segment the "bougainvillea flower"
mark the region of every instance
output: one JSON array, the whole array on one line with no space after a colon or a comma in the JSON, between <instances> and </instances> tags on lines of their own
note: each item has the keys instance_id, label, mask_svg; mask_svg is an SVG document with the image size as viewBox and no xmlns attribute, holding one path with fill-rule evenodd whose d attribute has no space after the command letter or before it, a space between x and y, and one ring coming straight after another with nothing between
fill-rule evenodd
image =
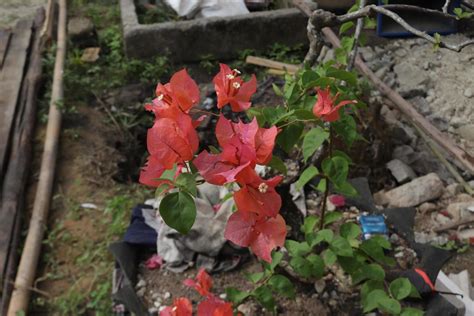
<instances>
[{"instance_id":1,"label":"bougainvillea flower","mask_svg":"<svg viewBox=\"0 0 474 316\"><path fill-rule=\"evenodd\" d=\"M193 279L187 279L183 281L184 285L194 288L201 296L205 296L206 297L210 295L210 290L212 286L212 280L210 276L206 271L204 268L201 268L193 281Z\"/></svg>"},{"instance_id":2,"label":"bougainvillea flower","mask_svg":"<svg viewBox=\"0 0 474 316\"><path fill-rule=\"evenodd\" d=\"M316 89L317 93L317 101L313 108L313 114L317 117L327 122L331 122L339 120L339 109L343 106L349 104L354 104L358 102L355 100L348 100L342 101L337 104L334 104L339 96L339 92L332 98L329 86L324 90L318 88Z\"/></svg>"},{"instance_id":3,"label":"bougainvillea flower","mask_svg":"<svg viewBox=\"0 0 474 316\"><path fill-rule=\"evenodd\" d=\"M335 206L337 207L341 207L345 205L345 200L344 196L340 195L330 195L328 198L331 203Z\"/></svg>"},{"instance_id":4,"label":"bougainvillea flower","mask_svg":"<svg viewBox=\"0 0 474 316\"><path fill-rule=\"evenodd\" d=\"M221 185L232 182L236 181L237 175L250 165L250 161L241 165L233 164L222 159L222 154L211 154L206 151L202 151L193 161L194 166L197 168L200 174L208 183L217 185Z\"/></svg>"},{"instance_id":5,"label":"bougainvillea flower","mask_svg":"<svg viewBox=\"0 0 474 316\"><path fill-rule=\"evenodd\" d=\"M236 160L243 162L252 161L252 164L267 164L271 159L276 137L279 130L274 126L268 129L259 127L255 117L250 123L246 124L240 121L237 124L232 122L221 115L216 126L216 136L220 146L223 148L224 160L228 154L228 161L232 161L234 156L238 155L240 158Z\"/></svg>"},{"instance_id":6,"label":"bougainvillea flower","mask_svg":"<svg viewBox=\"0 0 474 316\"><path fill-rule=\"evenodd\" d=\"M160 312L160 316L192 316L192 303L186 298L182 297L174 300L173 305L167 307Z\"/></svg>"},{"instance_id":7,"label":"bougainvillea flower","mask_svg":"<svg viewBox=\"0 0 474 316\"><path fill-rule=\"evenodd\" d=\"M279 215L273 218L259 215L255 213L237 211L229 217L225 231L225 238L242 247L250 247L253 253L258 257L268 262L271 262L271 252L274 248L283 246L286 235L286 227L284 219Z\"/></svg>"},{"instance_id":8,"label":"bougainvillea flower","mask_svg":"<svg viewBox=\"0 0 474 316\"><path fill-rule=\"evenodd\" d=\"M155 254L149 258L146 262L145 265L148 269L153 270L158 268L159 270L163 264L163 258L157 254Z\"/></svg>"},{"instance_id":9,"label":"bougainvillea flower","mask_svg":"<svg viewBox=\"0 0 474 316\"><path fill-rule=\"evenodd\" d=\"M150 103L145 105L145 109L155 113L156 118L170 118L175 119L176 115L180 112L188 113L191 107L199 102L200 98L199 87L189 75L184 68L183 70L179 71L172 76L169 83L164 85L159 83L156 88L156 98Z\"/></svg>"},{"instance_id":10,"label":"bougainvillea flower","mask_svg":"<svg viewBox=\"0 0 474 316\"><path fill-rule=\"evenodd\" d=\"M268 180L264 180L259 177L253 169L253 174L248 172L238 177L237 181L241 183L245 181L246 183L240 190L234 193L234 199L238 210L244 212L253 212L262 215L273 217L278 215L282 203L280 195L275 190L275 186L279 184L283 178L279 175Z\"/></svg>"},{"instance_id":11,"label":"bougainvillea flower","mask_svg":"<svg viewBox=\"0 0 474 316\"><path fill-rule=\"evenodd\" d=\"M214 77L213 81L218 99L218 103L217 105L219 109L228 104L230 104L232 111L236 112L240 112L248 109L251 105L250 98L256 92L257 86L257 82L254 74L248 82L244 82L239 75L241 73L237 70L231 70L230 67L224 64L220 64L220 72Z\"/></svg>"},{"instance_id":12,"label":"bougainvillea flower","mask_svg":"<svg viewBox=\"0 0 474 316\"><path fill-rule=\"evenodd\" d=\"M139 178L139 182L145 185L154 187L158 187L165 183L171 186L171 182L167 180L158 180L166 169L156 157L150 156L145 166L141 170Z\"/></svg>"},{"instance_id":13,"label":"bougainvillea flower","mask_svg":"<svg viewBox=\"0 0 474 316\"><path fill-rule=\"evenodd\" d=\"M233 316L233 311L232 304L216 297L211 295L203 301L198 305L198 316Z\"/></svg>"}]
</instances>

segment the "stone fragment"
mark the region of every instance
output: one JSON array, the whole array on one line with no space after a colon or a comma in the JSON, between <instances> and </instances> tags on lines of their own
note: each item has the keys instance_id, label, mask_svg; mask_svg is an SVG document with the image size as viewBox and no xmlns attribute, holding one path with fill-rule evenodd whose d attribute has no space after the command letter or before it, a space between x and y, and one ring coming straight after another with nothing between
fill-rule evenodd
<instances>
[{"instance_id":1,"label":"stone fragment","mask_svg":"<svg viewBox=\"0 0 474 316\"><path fill-rule=\"evenodd\" d=\"M398 183L402 184L407 182L415 178L416 178L416 174L414 173L413 169L400 160L398 159L394 159L389 162L386 165Z\"/></svg>"},{"instance_id":2,"label":"stone fragment","mask_svg":"<svg viewBox=\"0 0 474 316\"><path fill-rule=\"evenodd\" d=\"M426 203L422 203L418 208L419 211L424 214L432 212L436 210L437 208L436 204L428 202L424 202Z\"/></svg>"},{"instance_id":3,"label":"stone fragment","mask_svg":"<svg viewBox=\"0 0 474 316\"><path fill-rule=\"evenodd\" d=\"M463 218L470 216L470 212L468 208L472 206L474 206L474 200L471 202L463 202L453 203L448 206L446 210L450 215L451 216L453 221L458 221Z\"/></svg>"},{"instance_id":4,"label":"stone fragment","mask_svg":"<svg viewBox=\"0 0 474 316\"><path fill-rule=\"evenodd\" d=\"M462 192L463 188L459 183L451 183L453 184L449 184L445 189L445 191L443 195L443 198L447 198L455 196L460 193Z\"/></svg>"},{"instance_id":5,"label":"stone fragment","mask_svg":"<svg viewBox=\"0 0 474 316\"><path fill-rule=\"evenodd\" d=\"M394 66L394 71L397 75L399 83L399 92L402 96L407 97L423 96L425 94L426 88L425 84L428 82L428 77L425 71L416 65L410 62L406 61L402 61Z\"/></svg>"},{"instance_id":6,"label":"stone fragment","mask_svg":"<svg viewBox=\"0 0 474 316\"><path fill-rule=\"evenodd\" d=\"M382 190L377 192L373 195L374 201L374 202L376 205L380 205L384 206L388 204L389 201L388 200L386 196L386 191L384 190Z\"/></svg>"},{"instance_id":7,"label":"stone fragment","mask_svg":"<svg viewBox=\"0 0 474 316\"><path fill-rule=\"evenodd\" d=\"M326 285L325 281L322 279L318 279L320 280L315 281L314 286L317 293L319 294L323 293L324 289L325 289Z\"/></svg>"},{"instance_id":8,"label":"stone fragment","mask_svg":"<svg viewBox=\"0 0 474 316\"><path fill-rule=\"evenodd\" d=\"M93 24L92 20L86 17L74 17L69 20L67 28L70 39L80 47L89 47L97 45L97 36L95 28Z\"/></svg>"},{"instance_id":9,"label":"stone fragment","mask_svg":"<svg viewBox=\"0 0 474 316\"><path fill-rule=\"evenodd\" d=\"M470 141L474 141L474 124L467 124L460 127L456 130L457 134L458 134L463 138Z\"/></svg>"},{"instance_id":10,"label":"stone fragment","mask_svg":"<svg viewBox=\"0 0 474 316\"><path fill-rule=\"evenodd\" d=\"M464 90L464 96L468 98L472 98L474 94L472 89L470 88L468 88Z\"/></svg>"},{"instance_id":11,"label":"stone fragment","mask_svg":"<svg viewBox=\"0 0 474 316\"><path fill-rule=\"evenodd\" d=\"M412 147L408 145L400 145L402 146L397 146L394 150L392 154L392 158L394 159L398 159L405 163L409 165L416 161L419 157L418 153L416 153Z\"/></svg>"},{"instance_id":12,"label":"stone fragment","mask_svg":"<svg viewBox=\"0 0 474 316\"><path fill-rule=\"evenodd\" d=\"M424 202L430 201L438 198L442 195L444 186L438 175L434 173L431 173L415 179L410 182L386 192L385 195L388 201L388 205L394 207L407 207L416 206Z\"/></svg>"}]
</instances>

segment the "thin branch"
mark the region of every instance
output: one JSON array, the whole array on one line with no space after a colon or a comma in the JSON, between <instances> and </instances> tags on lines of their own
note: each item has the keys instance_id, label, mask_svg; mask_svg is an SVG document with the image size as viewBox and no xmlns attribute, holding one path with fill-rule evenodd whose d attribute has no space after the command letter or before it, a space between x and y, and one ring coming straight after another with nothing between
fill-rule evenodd
<instances>
[{"instance_id":1,"label":"thin branch","mask_svg":"<svg viewBox=\"0 0 474 316\"><path fill-rule=\"evenodd\" d=\"M307 30L307 34L309 41L309 49L305 57L304 62L310 66L313 66L316 62L321 52L322 48L324 44L323 38L323 34L321 33L320 29L317 30L313 24L311 19L308 19Z\"/></svg>"},{"instance_id":2,"label":"thin branch","mask_svg":"<svg viewBox=\"0 0 474 316\"><path fill-rule=\"evenodd\" d=\"M474 10L474 6L468 2L466 1L461 1L461 4L466 7L472 10Z\"/></svg>"},{"instance_id":3,"label":"thin branch","mask_svg":"<svg viewBox=\"0 0 474 316\"><path fill-rule=\"evenodd\" d=\"M448 13L448 10L451 0L446 0L444 5L442 9L443 14L444 13Z\"/></svg>"},{"instance_id":4,"label":"thin branch","mask_svg":"<svg viewBox=\"0 0 474 316\"><path fill-rule=\"evenodd\" d=\"M403 27L407 31L434 44L439 44L439 46L445 48L458 52L468 45L474 44L474 40L468 40L456 45L447 43L443 41L438 42L435 38L426 33L415 28L409 24L402 18L391 10L406 10L429 14L451 19L456 19L456 17L442 12L410 5L385 5L383 6L369 5L354 12L339 16L323 10L315 10L311 16L312 23L316 29L327 27L337 26L343 23L365 17L371 16L376 13L382 14L390 18Z\"/></svg>"},{"instance_id":5,"label":"thin branch","mask_svg":"<svg viewBox=\"0 0 474 316\"><path fill-rule=\"evenodd\" d=\"M357 19L357 23L354 36L354 41L353 48L349 56L349 61L347 66L347 70L350 71L352 70L357 54L360 35L364 24L364 20L361 16L361 18ZM366 5L366 0L360 0L359 10L363 9Z\"/></svg>"}]
</instances>

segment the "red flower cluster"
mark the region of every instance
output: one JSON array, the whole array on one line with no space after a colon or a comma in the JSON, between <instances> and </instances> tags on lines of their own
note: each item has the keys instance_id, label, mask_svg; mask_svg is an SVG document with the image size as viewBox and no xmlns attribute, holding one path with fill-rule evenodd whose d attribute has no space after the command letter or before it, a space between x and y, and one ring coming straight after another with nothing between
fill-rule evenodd
<instances>
[{"instance_id":1,"label":"red flower cluster","mask_svg":"<svg viewBox=\"0 0 474 316\"><path fill-rule=\"evenodd\" d=\"M192 160L202 177L211 184L220 185L237 182L241 188L234 196L238 211L232 215L226 228L225 237L236 244L248 247L259 257L270 263L272 249L283 245L286 234L285 222L279 214L281 199L275 188L282 178L278 176L268 180L261 179L255 171L256 164L265 165L270 162L278 130L275 126L268 128L260 128L256 119L247 124L241 122L235 123L228 120L221 114L216 127L216 136L222 150L218 155L203 151L194 159L194 154L198 148L199 142L195 128L199 122L192 121L188 111L199 101L199 90L197 85L189 76L184 69L173 75L169 83L164 85L158 84L156 91L157 96L151 103L146 105L147 110L154 112L156 118L153 126L147 133L147 147L150 154L147 164L140 174L140 183L157 187L166 182L172 188L172 181L158 180L164 171L178 165L176 177L186 162ZM237 70L231 70L227 65L221 64L220 71L213 80L218 98L218 109L229 103L233 111L239 112L250 108L250 98L256 90L256 79L254 75L247 83L242 80Z\"/></svg>"},{"instance_id":2,"label":"red flower cluster","mask_svg":"<svg viewBox=\"0 0 474 316\"><path fill-rule=\"evenodd\" d=\"M278 214L281 206L281 198L275 190L275 186L281 181L282 177L275 177L269 180L262 180L255 171L256 164L267 164L271 159L276 137L278 131L275 126L268 129L258 127L256 119L246 125L242 122L234 123L221 115L216 127L216 137L223 151L218 154L211 154L204 150L194 161L194 164L206 181L213 184L222 185L226 183L237 182L242 188L233 195L238 210L230 218L225 231L225 238L241 246L250 247L256 255L266 261L271 262L271 252L275 247L283 245L286 234L286 227L283 218Z\"/></svg>"},{"instance_id":3,"label":"red flower cluster","mask_svg":"<svg viewBox=\"0 0 474 316\"><path fill-rule=\"evenodd\" d=\"M257 84L255 75L254 74L248 82L244 82L239 75L239 71L235 69L231 71L230 67L224 64L220 64L220 72L214 77L213 81L218 99L218 103L217 105L219 109L228 104L230 104L232 111L239 112L247 110L251 106L250 97L256 92Z\"/></svg>"},{"instance_id":4,"label":"red flower cluster","mask_svg":"<svg viewBox=\"0 0 474 316\"><path fill-rule=\"evenodd\" d=\"M348 100L342 101L335 105L335 103L339 96L339 92L333 97L331 99L331 92L328 86L324 91L319 88L316 89L317 93L317 101L313 108L313 114L317 117L327 122L331 122L339 120L339 109L344 105L357 103L357 100Z\"/></svg>"},{"instance_id":5,"label":"red flower cluster","mask_svg":"<svg viewBox=\"0 0 474 316\"><path fill-rule=\"evenodd\" d=\"M193 159L194 155L198 148L199 140L195 128L199 123L192 120L189 114L191 107L199 102L199 90L197 85L184 69L172 76L170 82L164 85L158 84L156 91L157 96L151 103L144 106L148 110L154 112L156 118L153 127L148 130L147 139L147 148L150 154L147 165L142 169L139 180L142 184L157 187L167 181L158 179L166 169L172 169L175 164L182 166L188 161Z\"/></svg>"},{"instance_id":6,"label":"red flower cluster","mask_svg":"<svg viewBox=\"0 0 474 316\"><path fill-rule=\"evenodd\" d=\"M212 280L211 278L204 269L200 269L195 279L186 279L183 283L187 286L194 288L199 294L205 298L204 300L199 303L197 315L200 316L233 316L233 311L232 304L216 297L210 290L212 286ZM187 298L179 298L174 301L173 306L169 306L160 312L160 316L192 316L192 306L190 302Z\"/></svg>"}]
</instances>

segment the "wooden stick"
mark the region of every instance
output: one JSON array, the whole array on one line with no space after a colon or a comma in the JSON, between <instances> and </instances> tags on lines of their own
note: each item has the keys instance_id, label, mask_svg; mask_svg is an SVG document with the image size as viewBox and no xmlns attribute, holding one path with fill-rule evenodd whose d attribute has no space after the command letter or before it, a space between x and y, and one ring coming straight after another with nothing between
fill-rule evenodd
<instances>
[{"instance_id":1,"label":"wooden stick","mask_svg":"<svg viewBox=\"0 0 474 316\"><path fill-rule=\"evenodd\" d=\"M246 63L252 64L269 68L272 68L280 70L286 71L289 73L296 73L301 67L298 65L294 65L275 61L268 59L263 58L254 56L248 56L246 59Z\"/></svg>"},{"instance_id":2,"label":"wooden stick","mask_svg":"<svg viewBox=\"0 0 474 316\"><path fill-rule=\"evenodd\" d=\"M26 312L28 308L31 293L30 289L33 285L35 276L50 205L55 169L61 125L61 113L55 104L63 99L63 76L66 53L66 44L67 38L66 23L67 15L66 0L59 0L59 7L58 36L52 91L45 144L43 153L39 180L35 198L32 216L30 221L28 233L22 254L15 282L15 288L11 298L7 315L14 316L21 312Z\"/></svg>"},{"instance_id":3,"label":"wooden stick","mask_svg":"<svg viewBox=\"0 0 474 316\"><path fill-rule=\"evenodd\" d=\"M416 111L412 104L407 101L399 94L388 86L374 74L371 70L362 60L358 55L355 61L355 65L359 72L369 79L380 92L384 96L391 100L396 106L406 117L409 120L423 131L441 147L448 152L451 156L459 161L465 168L468 172L474 175L474 158L467 152L459 147L451 140L442 133L435 127L424 117ZM340 47L340 41L336 34L329 28L326 27L321 30L329 42L335 47ZM312 10L305 3L300 0L293 0L294 4L304 13L308 16L311 16Z\"/></svg>"},{"instance_id":4,"label":"wooden stick","mask_svg":"<svg viewBox=\"0 0 474 316\"><path fill-rule=\"evenodd\" d=\"M13 227L11 232L3 228L2 233L9 242L4 245L10 248L3 259L6 263L5 272L2 276L3 286L0 314L3 315L7 312L10 295L13 289L12 285L18 264L18 249L21 238L21 231L25 200L25 189L28 177L29 165L31 161L32 142L36 115L36 109L37 93L41 82L42 60L41 53L45 44L40 36L39 31L44 19L44 9L40 8L37 12L34 24L34 41L29 56L30 60L21 90L18 107L20 115L16 114L14 131L8 165L3 182L0 206L0 223Z\"/></svg>"}]
</instances>

